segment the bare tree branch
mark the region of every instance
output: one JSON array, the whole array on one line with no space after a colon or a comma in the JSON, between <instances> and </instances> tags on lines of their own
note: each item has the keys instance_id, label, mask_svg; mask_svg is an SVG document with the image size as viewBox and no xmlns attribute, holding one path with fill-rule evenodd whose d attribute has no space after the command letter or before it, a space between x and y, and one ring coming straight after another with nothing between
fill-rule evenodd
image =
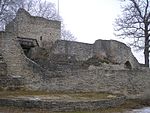
<instances>
[{"instance_id":1,"label":"bare tree branch","mask_svg":"<svg viewBox=\"0 0 150 113\"><path fill-rule=\"evenodd\" d=\"M130 0L126 1L122 1L122 3L125 3L123 7L122 16L120 16L116 19L114 27L115 27L114 29L116 32L116 36L118 36L124 38L128 38L133 39L130 44L130 45L140 49L144 49L145 58L145 62L146 66L149 66L149 43L148 43L150 39L149 40L150 34L150 8L149 3L150 5L150 0Z\"/></svg>"},{"instance_id":2,"label":"bare tree branch","mask_svg":"<svg viewBox=\"0 0 150 113\"><path fill-rule=\"evenodd\" d=\"M0 0L0 29L3 30L4 30L6 24L10 22L16 15L16 11L17 12L19 8L23 8L27 11L32 15L34 16L38 16L46 18L52 20L57 20L62 21L62 19L57 13L55 6L55 4L53 4L53 3L41 0ZM75 40L75 39L71 32L70 31L65 29L65 27L62 27L62 33L60 33L64 35L62 35L63 39L70 40Z\"/></svg>"}]
</instances>

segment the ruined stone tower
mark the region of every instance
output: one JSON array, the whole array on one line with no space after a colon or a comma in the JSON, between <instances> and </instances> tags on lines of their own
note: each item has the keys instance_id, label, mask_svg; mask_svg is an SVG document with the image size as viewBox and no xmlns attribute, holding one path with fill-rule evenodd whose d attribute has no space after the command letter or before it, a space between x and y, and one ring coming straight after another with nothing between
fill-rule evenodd
<instances>
[{"instance_id":1,"label":"ruined stone tower","mask_svg":"<svg viewBox=\"0 0 150 113\"><path fill-rule=\"evenodd\" d=\"M60 39L61 23L60 21L52 20L48 20L44 18L40 17L31 16L28 12L23 9L19 9L16 15L15 19L6 26L6 31L14 33L18 36L16 37L27 38L36 39L40 46L42 47L49 48L53 42L54 42L59 39Z\"/></svg>"}]
</instances>

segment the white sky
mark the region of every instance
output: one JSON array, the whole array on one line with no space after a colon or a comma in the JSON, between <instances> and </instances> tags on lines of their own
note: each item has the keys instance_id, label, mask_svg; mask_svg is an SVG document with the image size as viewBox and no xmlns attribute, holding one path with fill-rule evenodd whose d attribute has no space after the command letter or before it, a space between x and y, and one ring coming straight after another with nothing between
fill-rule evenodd
<instances>
[{"instance_id":1,"label":"white sky","mask_svg":"<svg viewBox=\"0 0 150 113\"><path fill-rule=\"evenodd\" d=\"M78 41L92 43L96 40L100 38L101 39L113 39L113 29L112 22L117 14L117 8L114 7L118 7L117 4L115 4L114 0L59 0L59 5L60 15L63 17L65 25L66 25L67 29L71 30L74 35L76 36Z\"/></svg>"},{"instance_id":2,"label":"white sky","mask_svg":"<svg viewBox=\"0 0 150 113\"><path fill-rule=\"evenodd\" d=\"M59 1L59 13L62 18L63 18L66 28L71 31L74 36L77 37L77 41L82 42L90 43L94 43L96 39L104 39L108 40L111 39L115 40L119 40L125 43L125 40L121 40L113 35L113 23L116 17L121 13L120 8L120 4L118 0L50 0L46 0L56 4L56 8L58 8L58 1ZM144 53L134 52L134 54L140 62L144 62L143 59L143 54Z\"/></svg>"}]
</instances>

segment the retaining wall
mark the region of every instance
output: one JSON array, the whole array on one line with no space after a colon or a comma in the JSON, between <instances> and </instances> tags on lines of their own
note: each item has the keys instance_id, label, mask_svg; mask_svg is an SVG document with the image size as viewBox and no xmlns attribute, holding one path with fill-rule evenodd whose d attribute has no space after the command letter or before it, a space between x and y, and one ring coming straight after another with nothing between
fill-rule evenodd
<instances>
[{"instance_id":1,"label":"retaining wall","mask_svg":"<svg viewBox=\"0 0 150 113\"><path fill-rule=\"evenodd\" d=\"M46 109L50 111L64 112L65 111L74 111L89 110L93 110L102 109L110 107L113 107L123 104L125 100L125 97L123 96L121 97L117 97L113 99L96 100L86 101L81 101L83 100L78 101L74 101L52 100L40 100L32 98L28 99L9 99L11 98L7 99L0 99L0 106L6 106L10 107L10 106L26 108L33 108Z\"/></svg>"},{"instance_id":2,"label":"retaining wall","mask_svg":"<svg viewBox=\"0 0 150 113\"><path fill-rule=\"evenodd\" d=\"M95 70L83 71L83 70L71 72L60 72L60 76L58 77L52 77L52 78L48 80L47 84L45 84L49 91L67 91L86 92L108 92L119 93L124 94L129 96L143 93L145 90L145 89L149 88L150 84L150 78L149 74L150 72L149 70L145 71L147 70L103 70L97 69Z\"/></svg>"}]
</instances>

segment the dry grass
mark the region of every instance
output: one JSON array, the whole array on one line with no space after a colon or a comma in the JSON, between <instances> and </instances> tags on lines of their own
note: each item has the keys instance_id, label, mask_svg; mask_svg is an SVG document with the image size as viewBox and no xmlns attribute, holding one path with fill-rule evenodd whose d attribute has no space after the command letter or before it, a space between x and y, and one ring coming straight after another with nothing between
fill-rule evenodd
<instances>
[{"instance_id":1,"label":"dry grass","mask_svg":"<svg viewBox=\"0 0 150 113\"><path fill-rule=\"evenodd\" d=\"M91 100L106 99L114 98L116 97L112 95L107 93L73 93L67 92L69 93L63 92L56 92L50 93L46 92L32 91L21 91L17 90L19 91L1 91L0 94L0 98L8 98L17 97L15 98L19 97L17 98L22 97L26 97L30 96L31 97L38 97L42 99L42 98L47 99L45 98L50 99L64 99L79 100Z\"/></svg>"}]
</instances>

